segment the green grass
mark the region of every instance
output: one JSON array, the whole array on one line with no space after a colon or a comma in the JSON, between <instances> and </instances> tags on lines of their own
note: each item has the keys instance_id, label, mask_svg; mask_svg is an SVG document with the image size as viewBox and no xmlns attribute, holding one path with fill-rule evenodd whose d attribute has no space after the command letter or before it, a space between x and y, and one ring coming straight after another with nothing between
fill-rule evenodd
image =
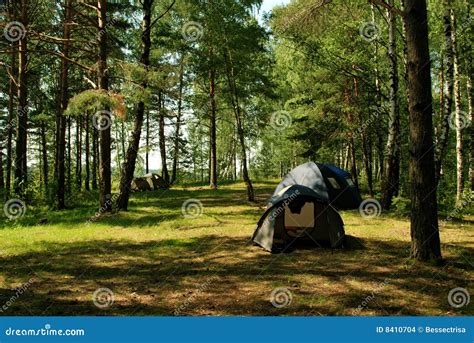
<instances>
[{"instance_id":1,"label":"green grass","mask_svg":"<svg viewBox=\"0 0 474 343\"><path fill-rule=\"evenodd\" d=\"M28 208L26 215L16 222L0 221L0 315L309 315L474 315L472 303L459 309L449 306L448 294L451 289L462 286L472 293L474 237L472 218L462 222L441 223L441 238L445 264L441 266L413 262L407 258L410 239L408 220L385 215L374 219L362 218L357 211L342 212L347 234L363 243L364 249L334 250L321 248L296 250L289 254L272 255L251 244L249 240L264 209L266 200L276 186L271 182L256 183L257 203L247 203L244 184L229 184L216 191L199 186L136 194L132 197L130 211L102 217L97 223L88 220L96 214L95 195L78 194L73 202L84 204L68 211L56 212L38 208ZM106 308L97 308L91 299L98 288L108 288L114 292L114 303ZM187 199L199 199L203 205L203 214L196 218L184 218L180 208ZM272 291L280 286L291 292L292 302L283 308L274 307L270 301ZM29 281L25 292L16 298L16 289ZM6 310L1 307L14 297ZM355 311L364 302L362 311Z\"/></svg>"}]
</instances>

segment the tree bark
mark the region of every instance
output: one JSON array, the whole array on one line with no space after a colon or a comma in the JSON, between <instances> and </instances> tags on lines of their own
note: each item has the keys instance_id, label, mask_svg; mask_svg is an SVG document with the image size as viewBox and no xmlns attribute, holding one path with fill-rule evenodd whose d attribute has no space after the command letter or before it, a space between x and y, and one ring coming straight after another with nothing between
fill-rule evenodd
<instances>
[{"instance_id":1,"label":"tree bark","mask_svg":"<svg viewBox=\"0 0 474 343\"><path fill-rule=\"evenodd\" d=\"M179 158L179 153L180 131L183 102L184 78L184 65L185 55L183 51L181 58L180 64L179 89L178 107L176 121L175 134L174 149L172 170L171 183L172 185L176 181L177 177L177 170Z\"/></svg>"},{"instance_id":2,"label":"tree bark","mask_svg":"<svg viewBox=\"0 0 474 343\"><path fill-rule=\"evenodd\" d=\"M456 17L454 9L451 8L450 12L452 27L452 43L454 60L454 84L453 89L454 93L455 113L456 135L456 162L457 160L456 177L457 182L456 189L456 204L458 205L462 202L463 192L463 171L464 167L463 152L463 134L464 120L463 115L461 107L461 90L460 81L461 83L459 56L457 46L456 23Z\"/></svg>"},{"instance_id":3,"label":"tree bark","mask_svg":"<svg viewBox=\"0 0 474 343\"><path fill-rule=\"evenodd\" d=\"M378 162L378 173L380 180L383 180L384 172L384 140L383 136L384 132L383 121L381 117L380 119L376 121L377 152ZM379 65L378 59L379 49L379 44L377 40L375 40L374 45L374 63L375 87L376 95L375 93L377 110L381 113L382 99L382 94L380 78ZM376 20L375 13L375 9L373 4L371 4L371 10L372 20L375 24Z\"/></svg>"},{"instance_id":4,"label":"tree bark","mask_svg":"<svg viewBox=\"0 0 474 343\"><path fill-rule=\"evenodd\" d=\"M469 169L469 173L470 185L471 191L474 191L474 123L474 115L473 110L474 104L473 97L474 99L473 93L472 76L472 72L468 75L467 80L468 106L468 117L471 121L471 125L469 128L470 142ZM471 67L472 69L472 64Z\"/></svg>"},{"instance_id":5,"label":"tree bark","mask_svg":"<svg viewBox=\"0 0 474 343\"><path fill-rule=\"evenodd\" d=\"M6 195L8 197L11 191L11 176L13 160L13 135L14 129L13 129L15 113L15 93L18 91L15 82L14 78L16 77L16 69L17 61L16 57L18 53L18 48L16 44L12 43L12 48L13 52L11 57L11 61L9 87L9 97L8 116L7 139L7 145L6 168L6 179L5 183Z\"/></svg>"},{"instance_id":6,"label":"tree bark","mask_svg":"<svg viewBox=\"0 0 474 343\"><path fill-rule=\"evenodd\" d=\"M82 116L81 116L77 118L76 123L76 187L79 192L82 188Z\"/></svg>"},{"instance_id":7,"label":"tree bark","mask_svg":"<svg viewBox=\"0 0 474 343\"><path fill-rule=\"evenodd\" d=\"M169 184L169 174L167 166L166 146L165 125L165 113L164 98L162 93L160 90L159 97L159 135L159 142L160 152L162 167L162 176L165 181Z\"/></svg>"},{"instance_id":8,"label":"tree bark","mask_svg":"<svg viewBox=\"0 0 474 343\"><path fill-rule=\"evenodd\" d=\"M67 119L67 132L68 136L67 143L67 177L66 190L67 194L71 194L72 175L71 177L72 170L71 167L72 163L72 159L71 130L71 119L69 116Z\"/></svg>"},{"instance_id":9,"label":"tree bark","mask_svg":"<svg viewBox=\"0 0 474 343\"><path fill-rule=\"evenodd\" d=\"M368 136L364 133L362 133L362 144L364 159L364 164L366 173L368 189L369 190L369 194L372 198L374 197L373 182L372 158L372 150L370 139L370 133Z\"/></svg>"},{"instance_id":10,"label":"tree bark","mask_svg":"<svg viewBox=\"0 0 474 343\"><path fill-rule=\"evenodd\" d=\"M351 174L355 185L359 188L358 175L356 161L355 141L351 130L348 134L349 148L348 155L349 153L348 160L348 164L350 162ZM349 81L346 81L344 98L346 103L349 108L351 104L351 98L349 90ZM350 126L354 125L353 124L353 118L352 109L349 109L347 116L347 119Z\"/></svg>"},{"instance_id":11,"label":"tree bark","mask_svg":"<svg viewBox=\"0 0 474 343\"><path fill-rule=\"evenodd\" d=\"M466 56L466 66L467 76L466 83L467 89L468 111L468 118L465 119L471 121L471 125L469 126L468 133L470 137L469 167L469 173L470 187L471 191L474 191L474 115L473 111L474 103L474 99L472 79L474 72L473 62L472 57L472 53L468 53ZM471 13L471 5L469 1L467 4L467 17L466 22L471 23L472 18ZM466 51L471 52L472 50L472 41L468 39L467 44ZM471 25L468 32L470 32L472 37L473 30Z\"/></svg>"},{"instance_id":12,"label":"tree bark","mask_svg":"<svg viewBox=\"0 0 474 343\"><path fill-rule=\"evenodd\" d=\"M440 63L439 84L439 121L441 122L444 112L444 56L441 56ZM438 146L439 128L439 124L438 127L435 127L435 136L434 138L437 146ZM436 167L436 154L435 156L435 169Z\"/></svg>"},{"instance_id":13,"label":"tree bark","mask_svg":"<svg viewBox=\"0 0 474 343\"><path fill-rule=\"evenodd\" d=\"M432 120L432 103L430 65L426 0L405 0L405 19L408 65L409 109L410 113L409 120L409 135L410 139L409 150L410 157L409 164L409 174L411 194L411 256L418 260L440 259L441 255L437 210L437 199L435 175L432 133L433 129Z\"/></svg>"},{"instance_id":14,"label":"tree bark","mask_svg":"<svg viewBox=\"0 0 474 343\"><path fill-rule=\"evenodd\" d=\"M149 172L149 159L150 139L150 115L149 111L146 111L146 142L145 161L145 166L146 174L150 173Z\"/></svg>"},{"instance_id":15,"label":"tree bark","mask_svg":"<svg viewBox=\"0 0 474 343\"><path fill-rule=\"evenodd\" d=\"M85 180L84 182L86 191L90 191L90 123L90 116L86 113L85 120Z\"/></svg>"},{"instance_id":16,"label":"tree bark","mask_svg":"<svg viewBox=\"0 0 474 343\"><path fill-rule=\"evenodd\" d=\"M144 118L145 106L144 102L140 101L137 107L134 123L134 127L123 166L120 184L120 193L117 202L117 206L119 210L127 210L129 201L131 184L134 174L139 147L142 127ZM141 36L142 44L142 53L140 61L146 69L150 64L151 34L151 11L154 0L145 0L142 2L143 8L143 23L142 21L143 31ZM141 85L145 89L149 86L145 80Z\"/></svg>"},{"instance_id":17,"label":"tree bark","mask_svg":"<svg viewBox=\"0 0 474 343\"><path fill-rule=\"evenodd\" d=\"M117 122L115 122L115 139L117 148L116 155L116 165L120 168L121 164L122 166L121 157L121 153L119 149L118 150L118 145L121 139L120 134L121 136L121 133L119 129L119 126ZM123 158L125 158L125 154L122 154Z\"/></svg>"},{"instance_id":18,"label":"tree bark","mask_svg":"<svg viewBox=\"0 0 474 343\"><path fill-rule=\"evenodd\" d=\"M99 196L100 205L102 212L109 212L112 210L111 191L111 126L107 124L106 128L100 130L99 134L100 138L100 152L99 171L100 175ZM107 0L98 0L98 43L99 49L98 72L98 81L99 89L108 91L109 86L107 60L107 32L106 28L107 22ZM109 108L105 108L105 111L101 112L101 121L108 123L111 123Z\"/></svg>"},{"instance_id":19,"label":"tree bark","mask_svg":"<svg viewBox=\"0 0 474 343\"><path fill-rule=\"evenodd\" d=\"M49 181L49 172L48 155L47 142L46 127L46 123L42 120L40 125L41 143L41 149L42 165L43 181L45 193L46 197L48 193Z\"/></svg>"},{"instance_id":20,"label":"tree bark","mask_svg":"<svg viewBox=\"0 0 474 343\"><path fill-rule=\"evenodd\" d=\"M241 159L242 173L243 179L246 184L247 190L247 197L249 201L255 201L255 195L253 186L251 180L249 176L247 162L247 151L245 143L245 136L242 121L242 117L237 90L237 84L236 84L234 68L231 53L229 49L224 51L224 58L226 63L227 71L227 75L232 105L233 106L236 122L237 132L240 145L241 153Z\"/></svg>"},{"instance_id":21,"label":"tree bark","mask_svg":"<svg viewBox=\"0 0 474 343\"><path fill-rule=\"evenodd\" d=\"M3 159L3 146L0 146L0 191L3 191L5 188L4 176Z\"/></svg>"},{"instance_id":22,"label":"tree bark","mask_svg":"<svg viewBox=\"0 0 474 343\"><path fill-rule=\"evenodd\" d=\"M473 109L474 105L474 101L472 79L472 74L474 71L472 69L467 78L467 82L468 104L468 117L471 122L471 126L469 127L470 143L470 152L469 173L470 185L471 191L474 191L474 123L474 113ZM471 69L473 64L468 64Z\"/></svg>"},{"instance_id":23,"label":"tree bark","mask_svg":"<svg viewBox=\"0 0 474 343\"><path fill-rule=\"evenodd\" d=\"M56 149L55 164L56 194L57 208L61 210L66 208L65 199L65 160L66 138L66 130L67 120L64 113L68 106L69 90L68 76L69 72L69 62L68 64L69 53L70 25L72 13L72 0L64 0L65 14L63 30L63 37L64 41L62 54L65 56L61 61L61 72L59 84L60 90L60 95L59 108L56 114Z\"/></svg>"},{"instance_id":24,"label":"tree bark","mask_svg":"<svg viewBox=\"0 0 474 343\"><path fill-rule=\"evenodd\" d=\"M23 196L27 185L27 139L28 117L28 94L27 81L28 55L27 51L28 39L28 35L24 35L19 42L19 57L18 80L18 106L16 132L15 167L15 174L14 187L16 194ZM25 28L28 27L28 0L21 0L20 21L24 26Z\"/></svg>"},{"instance_id":25,"label":"tree bark","mask_svg":"<svg viewBox=\"0 0 474 343\"><path fill-rule=\"evenodd\" d=\"M215 87L216 71L212 66L209 72L209 93L210 109L209 113L210 129L210 161L209 159L210 169L209 180L211 189L217 189L217 164L216 131L216 108L215 91Z\"/></svg>"},{"instance_id":26,"label":"tree bark","mask_svg":"<svg viewBox=\"0 0 474 343\"><path fill-rule=\"evenodd\" d=\"M442 163L448 143L449 133L449 121L451 114L453 99L454 64L454 53L452 37L452 25L450 13L450 2L448 0L443 17L445 44L445 59L444 64L445 68L444 75L445 85L443 91L444 95L443 96L443 114L440 121L440 125L438 129L438 133L435 158L435 177L438 184L441 176Z\"/></svg>"},{"instance_id":27,"label":"tree bark","mask_svg":"<svg viewBox=\"0 0 474 343\"><path fill-rule=\"evenodd\" d=\"M98 147L98 132L97 130L93 125L92 130L92 178L91 184L92 182L92 190L97 190L98 188L98 182L97 178L98 170L97 165L98 167L98 154L99 156Z\"/></svg>"},{"instance_id":28,"label":"tree bark","mask_svg":"<svg viewBox=\"0 0 474 343\"><path fill-rule=\"evenodd\" d=\"M393 11L388 11L389 33L389 38L388 55L390 63L390 91L389 95L390 111L389 134L388 133L387 146L386 171L385 170L382 186L382 195L381 202L383 210L389 210L391 206L393 197L397 195L399 191L400 169L400 113L398 95L399 84L397 56L397 46L396 41L397 25L396 16ZM390 0L389 5L394 7L394 0Z\"/></svg>"}]
</instances>

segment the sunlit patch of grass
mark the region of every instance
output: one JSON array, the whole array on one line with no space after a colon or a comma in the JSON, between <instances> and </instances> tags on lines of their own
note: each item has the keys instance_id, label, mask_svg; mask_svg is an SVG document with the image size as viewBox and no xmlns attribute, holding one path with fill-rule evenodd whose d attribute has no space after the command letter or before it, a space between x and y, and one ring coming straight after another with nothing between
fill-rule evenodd
<instances>
[{"instance_id":1,"label":"sunlit patch of grass","mask_svg":"<svg viewBox=\"0 0 474 343\"><path fill-rule=\"evenodd\" d=\"M29 207L25 216L19 221L0 221L0 306L13 294L12 288L20 286L32 278L32 286L7 310L0 315L173 315L176 309L185 304L182 315L411 315L473 314L473 304L456 310L447 303L447 293L454 287L468 288L473 278L474 225L471 217L463 222L441 222L440 229L445 266L437 266L415 262L409 259L410 233L409 220L386 214L372 219L361 217L358 211L341 212L347 234L360 241L366 248L356 250L300 249L288 254L272 255L251 244L250 238L265 207L265 201L273 191L276 182L255 183L258 203L251 203L246 200L245 184L241 183L223 185L218 191L201 186L179 187L169 190L133 194L129 211L102 216L98 221L89 221L97 212L96 196L80 195L81 205L62 212L48 211L43 208ZM115 295L115 302L110 308L98 309L92 302L92 293L99 287L111 288ZM288 288L293 297L292 303L284 308L275 308L269 300L272 290L278 287ZM187 199L198 199L202 205L202 214L196 217L183 217L182 206ZM360 312L353 312L367 297L371 298Z\"/></svg>"}]
</instances>

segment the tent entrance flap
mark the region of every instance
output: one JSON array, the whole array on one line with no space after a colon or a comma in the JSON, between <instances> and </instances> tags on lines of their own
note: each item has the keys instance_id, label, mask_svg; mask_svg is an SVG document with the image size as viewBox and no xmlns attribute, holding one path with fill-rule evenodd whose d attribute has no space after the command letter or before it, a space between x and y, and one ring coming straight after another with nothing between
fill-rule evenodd
<instances>
[{"instance_id":1,"label":"tent entrance flap","mask_svg":"<svg viewBox=\"0 0 474 343\"><path fill-rule=\"evenodd\" d=\"M315 222L315 208L314 203L310 202L305 202L304 204L298 212L296 211L293 212L290 206L286 205L284 209L284 226L288 234L293 237L298 237L302 235L305 230L314 228Z\"/></svg>"}]
</instances>

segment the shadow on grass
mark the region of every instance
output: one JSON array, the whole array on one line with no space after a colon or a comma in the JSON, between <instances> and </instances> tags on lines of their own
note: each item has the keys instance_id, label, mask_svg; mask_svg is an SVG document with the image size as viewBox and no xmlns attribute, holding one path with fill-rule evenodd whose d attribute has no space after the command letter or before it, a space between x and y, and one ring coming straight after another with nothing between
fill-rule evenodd
<instances>
[{"instance_id":1,"label":"shadow on grass","mask_svg":"<svg viewBox=\"0 0 474 343\"><path fill-rule=\"evenodd\" d=\"M379 291L368 307L378 315L392 314L417 315L450 309L445 298L450 288L468 285L465 274L469 267L468 259L458 255L441 268L425 265L410 266L406 259L404 243L372 240L366 240L367 250L335 250L320 248L309 250L296 250L289 254L271 255L250 244L248 239L211 235L181 240L172 239L141 242L96 240L77 243L62 244L43 242L44 251L0 258L1 274L7 284L18 287L31 279L32 283L24 293L12 301L16 290L0 288L0 304L12 303L1 315L173 315L178 308L181 315L348 315L373 293L369 288L360 285L371 285ZM291 305L281 309L273 307L268 299L274 287L286 287L292 292L294 300ZM114 304L102 310L92 304L93 292L100 288L109 288L114 294ZM378 289L381 283L391 290Z\"/></svg>"},{"instance_id":2,"label":"shadow on grass","mask_svg":"<svg viewBox=\"0 0 474 343\"><path fill-rule=\"evenodd\" d=\"M135 192L130 199L129 214L142 214L141 218L130 218L116 213L101 219L107 224L119 225L127 227L131 225L144 226L153 225L160 222L173 220L181 217L181 208L184 202L189 199L197 199L202 202L204 209L226 208L244 206L252 206L256 211L248 210L245 214L258 214L264 208L266 201L273 191L273 187L264 187L258 188L257 203L247 202L247 195L245 190L228 188L213 190L207 188L197 189L174 189L145 192ZM35 226L42 222L53 225L62 224L72 226L84 224L100 213L97 207L95 193L81 193L76 200L72 199L69 202L69 209L62 211L52 211L36 207L31 208L27 207L26 216L16 221L0 220L0 229L15 226Z\"/></svg>"}]
</instances>

